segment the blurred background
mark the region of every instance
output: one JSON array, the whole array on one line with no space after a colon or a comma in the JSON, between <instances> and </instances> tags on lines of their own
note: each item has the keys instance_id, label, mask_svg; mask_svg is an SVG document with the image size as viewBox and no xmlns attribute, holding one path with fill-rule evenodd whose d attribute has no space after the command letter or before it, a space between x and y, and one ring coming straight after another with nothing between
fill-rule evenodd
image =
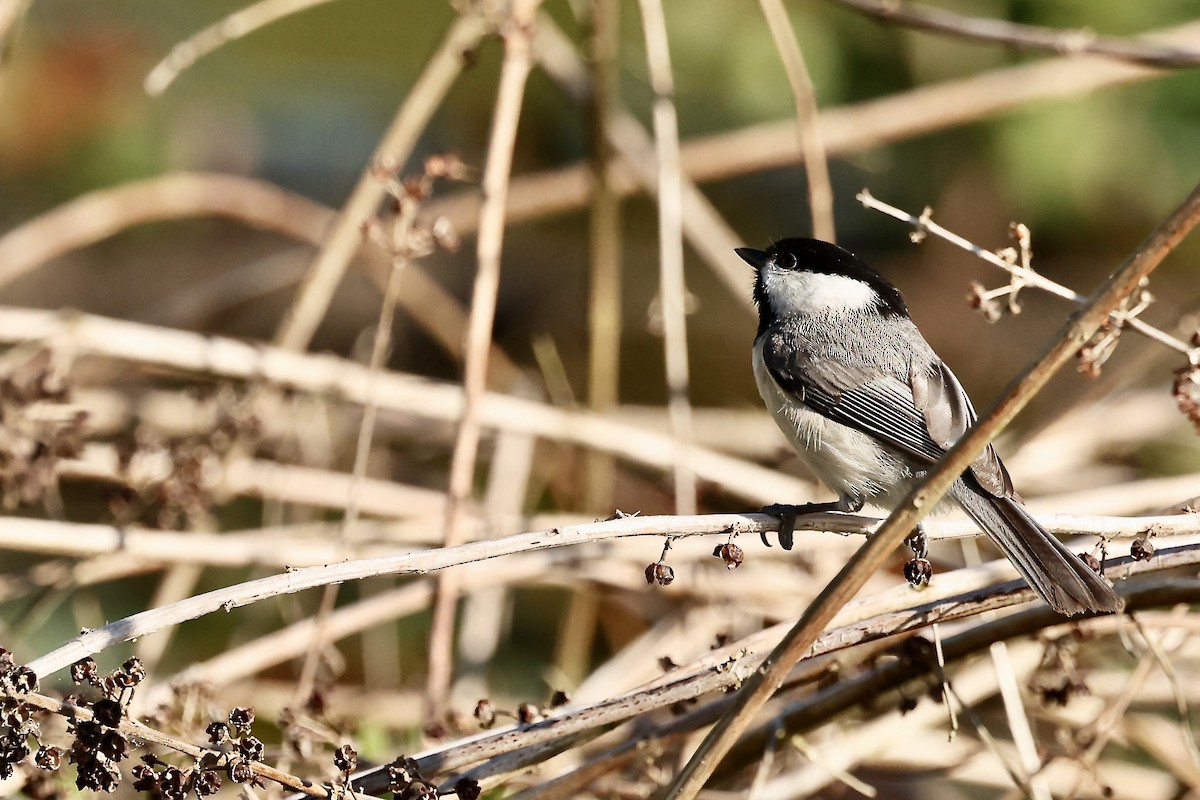
<instances>
[{"instance_id":1,"label":"blurred background","mask_svg":"<svg viewBox=\"0 0 1200 800\"><path fill-rule=\"evenodd\" d=\"M317 250L312 243L217 214L132 225L12 271L3 235L87 194L177 172L218 173L263 181L332 209L340 209L456 12L441 0L342 0L320 4L225 44L187 69L158 97L144 90L146 75L182 41L244 6L236 2L33 0L8 35L0 68L0 255L0 301L7 307L77 311L168 328L270 342ZM1031 228L1035 269L1086 296L1200 180L1200 70L1181 69L1133 74L1061 96L1049 86L1012 86L1046 98L862 143L844 134L829 162L839 243L861 255L902 288L918 324L983 408L1040 349L1073 308L1062 300L1026 290L1021 314L989 323L966 303L971 282L1003 286L1003 274L938 239L913 246L906 225L862 208L853 197L863 189L914 214L932 206L935 221L989 250L1009 246L1009 222ZM755 161L761 139L737 133L770 129L785 142L796 110L777 50L756 3L712 0L665 4L684 166L699 169L702 192L747 246L813 232L798 142ZM1002 447L1024 495L1080 493L1142 480L1186 477L1200 472L1200 446L1171 399L1169 384L1184 357L1127 332L1098 380L1061 374L1019 419ZM353 463L361 410L321 400L316 410L287 398L267 412L246 385L97 359L73 369L71 386L96 401L86 439L126 450L209 441L204 414L245 422L241 454L346 474ZM493 341L527 379L526 391L566 409L585 406L589 395L589 206L548 196L507 226ZM697 601L687 590L647 594L638 566L658 557L656 543L626 562L634 581L591 575L563 585L527 585L505 597L494 648L474 657L490 693L523 699L574 683L668 614ZM825 0L795 0L786 6L824 115L1054 57L885 25ZM690 245L685 250L690 391L698 442L807 479L764 413L751 376L749 350L755 329L748 268L737 294ZM473 211L486 152L503 45L490 35L473 52L400 175L417 176L426 157L452 152L474 171L467 183L439 183L422 212L448 214L463 229L459 251L437 250L417 263L435 283L468 308L476 265ZM612 419L667 431L655 201L637 190L620 203L620 368ZM152 568L79 587L67 579L36 578L49 556L4 553L2 571L34 581L0 597L0 638L23 659L42 653L76 632L158 603L170 594ZM203 513L166 515L161 496L122 497L110 482L68 476L57 505L40 496L11 503L12 516L220 531L338 521L341 513L269 497L203 498ZM644 465L618 463L610 491L589 494L583 448L540 444L540 469L515 510L605 517L617 508L649 514L674 512L670 478ZM384 693L404 711L358 736L396 727L415 743L429 613L421 607L358 643L345 642L325 679ZM1195 0L1038 2L979 0L940 5L962 13L1123 37L1192 24L1191 48L1200 47ZM588 110L535 67L529 79L514 155L513 191L545 174L586 165L592 142ZM393 415L382 417L367 473L374 479L444 492L455 426ZM309 348L366 363L380 309L379 272L360 262L343 280ZM162 676L312 612L317 598L306 596L190 625L199 635L161 647ZM1192 236L1154 274L1146 320L1186 340L1198 326L1200 240ZM637 2L620 1L616 92L649 132L653 99ZM388 368L434 379L461 381L460 359L403 310L396 318ZM586 51L590 3L548 1L541 10ZM725 620L741 632L804 607L798 586L776 610L766 598ZM755 509L753 498L701 481L700 511ZM254 564L199 572L183 595L264 574ZM298 659L266 668L258 677L287 686L300 668ZM1154 497L1096 513L1138 513L1173 504ZM436 538L440 517L427 511L406 516ZM338 603L381 590L347 586ZM5 369L27 362L28 351L15 346ZM1085 465L1060 452L1078 445L1088 452ZM1178 502L1200 494L1200 481L1190 493L1172 483ZM156 407L166 394L178 394L183 406ZM1022 451L1042 431L1049 446ZM488 433L482 462L500 448ZM302 441L317 418L322 439ZM378 754L397 741L378 733ZM562 652L583 637L583 655ZM386 521L390 514L367 510L368 521ZM241 693L269 697L261 683ZM69 243L71 229L46 233Z\"/></svg>"}]
</instances>

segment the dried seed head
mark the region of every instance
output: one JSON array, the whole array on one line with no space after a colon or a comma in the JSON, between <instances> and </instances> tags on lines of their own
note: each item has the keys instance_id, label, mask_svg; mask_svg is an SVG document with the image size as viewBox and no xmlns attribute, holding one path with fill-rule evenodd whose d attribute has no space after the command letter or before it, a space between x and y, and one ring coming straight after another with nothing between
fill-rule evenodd
<instances>
[{"instance_id":1,"label":"dried seed head","mask_svg":"<svg viewBox=\"0 0 1200 800\"><path fill-rule=\"evenodd\" d=\"M240 760L233 763L230 768L229 773L231 780L237 783L245 783L254 781L255 775L251 766L247 761Z\"/></svg>"},{"instance_id":2,"label":"dried seed head","mask_svg":"<svg viewBox=\"0 0 1200 800\"><path fill-rule=\"evenodd\" d=\"M1172 389L1172 393L1180 410L1198 432L1200 432L1200 366L1189 365L1176 371Z\"/></svg>"},{"instance_id":3,"label":"dried seed head","mask_svg":"<svg viewBox=\"0 0 1200 800\"><path fill-rule=\"evenodd\" d=\"M738 545L732 542L728 542L718 546L713 550L713 555L723 560L727 569L732 570L740 566L744 560L744 552Z\"/></svg>"},{"instance_id":4,"label":"dried seed head","mask_svg":"<svg viewBox=\"0 0 1200 800\"><path fill-rule=\"evenodd\" d=\"M480 726L486 729L491 727L495 724L496 718L496 712L494 706L490 700L485 698L478 701L474 711L474 716L479 722Z\"/></svg>"},{"instance_id":5,"label":"dried seed head","mask_svg":"<svg viewBox=\"0 0 1200 800\"><path fill-rule=\"evenodd\" d=\"M225 744L230 741L230 728L226 723L218 721L213 721L207 726L205 731L211 744L215 746L220 746Z\"/></svg>"},{"instance_id":6,"label":"dried seed head","mask_svg":"<svg viewBox=\"0 0 1200 800\"><path fill-rule=\"evenodd\" d=\"M481 797L482 789L481 785L476 780L464 777L459 779L454 785L454 791L460 800L477 800Z\"/></svg>"},{"instance_id":7,"label":"dried seed head","mask_svg":"<svg viewBox=\"0 0 1200 800\"><path fill-rule=\"evenodd\" d=\"M240 738L237 745L238 750L243 759L251 761L261 761L265 752L265 745L256 737L247 735Z\"/></svg>"},{"instance_id":8,"label":"dried seed head","mask_svg":"<svg viewBox=\"0 0 1200 800\"><path fill-rule=\"evenodd\" d=\"M109 699L103 699L96 702L93 706L94 719L101 724L110 727L115 727L119 725L123 715L123 708L121 704L115 700Z\"/></svg>"},{"instance_id":9,"label":"dried seed head","mask_svg":"<svg viewBox=\"0 0 1200 800\"><path fill-rule=\"evenodd\" d=\"M220 790L222 783L221 775L215 770L210 769L201 771L195 776L194 783L194 787L195 791L198 796L210 796L215 794Z\"/></svg>"},{"instance_id":10,"label":"dried seed head","mask_svg":"<svg viewBox=\"0 0 1200 800\"><path fill-rule=\"evenodd\" d=\"M141 659L135 656L130 658L123 663L121 667L121 673L129 679L129 686L136 686L144 680L147 674Z\"/></svg>"},{"instance_id":11,"label":"dried seed head","mask_svg":"<svg viewBox=\"0 0 1200 800\"><path fill-rule=\"evenodd\" d=\"M523 703L518 706L517 713L518 722L523 725L527 725L535 723L543 719L543 715L540 709L535 705L531 703Z\"/></svg>"},{"instance_id":12,"label":"dried seed head","mask_svg":"<svg viewBox=\"0 0 1200 800\"><path fill-rule=\"evenodd\" d=\"M34 762L37 767L43 770L50 771L55 771L59 769L64 751L59 747L51 745L47 746L43 745L37 752L34 758Z\"/></svg>"},{"instance_id":13,"label":"dried seed head","mask_svg":"<svg viewBox=\"0 0 1200 800\"><path fill-rule=\"evenodd\" d=\"M660 586L669 586L674 580L675 576L673 568L666 564L659 562L653 562L646 567L645 576L648 584L652 584L657 582Z\"/></svg>"},{"instance_id":14,"label":"dried seed head","mask_svg":"<svg viewBox=\"0 0 1200 800\"><path fill-rule=\"evenodd\" d=\"M389 779L389 791L398 795L408 790L414 782L419 781L420 777L418 764L414 759L404 756L400 756L387 766L387 771Z\"/></svg>"},{"instance_id":15,"label":"dried seed head","mask_svg":"<svg viewBox=\"0 0 1200 800\"><path fill-rule=\"evenodd\" d=\"M249 733L255 718L254 708L250 707L236 707L230 711L228 718L230 725L240 737Z\"/></svg>"},{"instance_id":16,"label":"dried seed head","mask_svg":"<svg viewBox=\"0 0 1200 800\"><path fill-rule=\"evenodd\" d=\"M1130 556L1136 561L1148 561L1154 556L1155 548L1152 542L1147 537L1139 537L1132 542L1130 548Z\"/></svg>"},{"instance_id":17,"label":"dried seed head","mask_svg":"<svg viewBox=\"0 0 1200 800\"><path fill-rule=\"evenodd\" d=\"M904 566L904 576L909 585L916 588L920 588L928 585L932 576L933 572L931 563L927 559L921 558L914 558L906 562Z\"/></svg>"},{"instance_id":18,"label":"dried seed head","mask_svg":"<svg viewBox=\"0 0 1200 800\"><path fill-rule=\"evenodd\" d=\"M358 761L358 755L356 750L349 744L344 744L334 752L334 766L341 772L347 774L357 769Z\"/></svg>"},{"instance_id":19,"label":"dried seed head","mask_svg":"<svg viewBox=\"0 0 1200 800\"><path fill-rule=\"evenodd\" d=\"M71 677L75 684L80 684L85 682L95 684L98 679L98 667L94 659L90 657L86 657L74 663L71 667Z\"/></svg>"}]
</instances>

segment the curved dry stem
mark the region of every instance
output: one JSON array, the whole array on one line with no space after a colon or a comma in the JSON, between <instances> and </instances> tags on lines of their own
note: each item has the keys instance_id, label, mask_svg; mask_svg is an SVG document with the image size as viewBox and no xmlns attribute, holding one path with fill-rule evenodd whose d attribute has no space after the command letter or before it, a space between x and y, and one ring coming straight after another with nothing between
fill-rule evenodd
<instances>
[{"instance_id":1,"label":"curved dry stem","mask_svg":"<svg viewBox=\"0 0 1200 800\"><path fill-rule=\"evenodd\" d=\"M1150 67L1167 68L1182 68L1200 65L1200 50L1178 48L1140 38L1125 38L1102 36L1086 29L1062 30L1002 20L962 15L942 9L894 0L832 0L838 4L887 23L975 40L1007 45L1023 49L1046 51L1071 56L1089 54Z\"/></svg>"},{"instance_id":2,"label":"curved dry stem","mask_svg":"<svg viewBox=\"0 0 1200 800\"><path fill-rule=\"evenodd\" d=\"M175 45L164 59L154 66L144 80L144 90L151 96L159 96L178 78L180 74L198 61L226 44L286 17L325 3L331 0L261 0L227 16Z\"/></svg>"},{"instance_id":3,"label":"curved dry stem","mask_svg":"<svg viewBox=\"0 0 1200 800\"><path fill-rule=\"evenodd\" d=\"M793 28L782 0L760 0L760 4L782 62L793 95L799 130L799 136L806 172L813 237L831 242L836 241L833 205L834 201L824 144L821 139L818 108L814 88Z\"/></svg>"},{"instance_id":4,"label":"curved dry stem","mask_svg":"<svg viewBox=\"0 0 1200 800\"><path fill-rule=\"evenodd\" d=\"M340 545L331 539L341 523L322 523L211 533L120 528L116 526L14 517L0 517L0 550L76 558L122 554L160 564L194 564L229 568L262 567L287 568L317 566L337 560L340 555L365 558L393 553L397 545L430 546L441 539L433 514L414 529L408 524L394 535L395 524L380 523L365 541ZM1149 536L1161 540L1200 534L1200 514L1183 514L1167 516L1121 517L1035 513L1035 519L1049 531L1060 536L1098 537L1110 542ZM743 534L768 534L778 530L778 519L765 514L749 513L677 517L628 517L603 523L630 530L629 536L650 535L650 531L672 536L677 522L687 528L708 519L711 533L726 532L726 526L737 525ZM796 531L824 532L850 536L870 536L883 521L877 518L832 512L807 515L796 520ZM982 535L973 522L962 520L931 520L923 525L930 541L962 540ZM552 515L531 520L536 525L562 528L589 524L585 518ZM469 537L476 541L486 535L486 526L480 521ZM774 553L780 559L791 559L785 551ZM803 537L797 539L797 548L805 546Z\"/></svg>"},{"instance_id":5,"label":"curved dry stem","mask_svg":"<svg viewBox=\"0 0 1200 800\"><path fill-rule=\"evenodd\" d=\"M332 209L264 181L237 176L208 173L177 172L86 193L43 214L0 236L0 288L65 254L96 243L137 225L198 217L221 217L313 245L320 245L336 214ZM399 299L401 308L455 359L462 358L466 314L460 303L416 264L411 264L406 274L406 289ZM372 242L360 243L359 254L370 277L383 290L392 266L392 256ZM512 385L519 371L500 349L494 346L490 364L497 386Z\"/></svg>"},{"instance_id":6,"label":"curved dry stem","mask_svg":"<svg viewBox=\"0 0 1200 800\"><path fill-rule=\"evenodd\" d=\"M463 66L463 53L474 47L491 26L481 14L468 12L458 17L451 26L379 143L372 158L344 206L297 292L296 299L276 336L277 344L286 349L301 350L307 347L351 259L360 247L363 225L373 218L387 191L387 175L404 167L419 136L457 78Z\"/></svg>"}]
</instances>

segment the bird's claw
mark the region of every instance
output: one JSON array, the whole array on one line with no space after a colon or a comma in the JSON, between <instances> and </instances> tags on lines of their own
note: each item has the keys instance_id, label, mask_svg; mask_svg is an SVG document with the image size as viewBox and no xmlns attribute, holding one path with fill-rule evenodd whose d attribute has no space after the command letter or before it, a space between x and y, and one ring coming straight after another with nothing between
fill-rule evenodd
<instances>
[{"instance_id":1,"label":"bird's claw","mask_svg":"<svg viewBox=\"0 0 1200 800\"><path fill-rule=\"evenodd\" d=\"M787 504L771 504L762 508L760 512L777 518L780 522L778 535L780 544L785 550L791 550L794 545L794 532L797 518L802 515L839 510L839 503L809 503L797 505ZM766 546L770 546L764 531L761 535L762 540Z\"/></svg>"}]
</instances>

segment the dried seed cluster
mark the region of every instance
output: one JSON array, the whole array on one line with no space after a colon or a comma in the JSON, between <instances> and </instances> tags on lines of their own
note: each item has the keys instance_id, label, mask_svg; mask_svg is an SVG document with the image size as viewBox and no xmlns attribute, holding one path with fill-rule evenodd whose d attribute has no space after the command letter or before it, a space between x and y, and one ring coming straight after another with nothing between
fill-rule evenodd
<instances>
[{"instance_id":1,"label":"dried seed cluster","mask_svg":"<svg viewBox=\"0 0 1200 800\"><path fill-rule=\"evenodd\" d=\"M12 777L16 768L30 756L34 746L38 747L34 763L42 769L56 769L62 756L61 748L42 748L40 727L26 704L21 702L20 695L36 690L37 686L36 675L26 667L15 663L10 652L0 647L0 684L3 688L0 698L0 780Z\"/></svg>"},{"instance_id":2,"label":"dried seed cluster","mask_svg":"<svg viewBox=\"0 0 1200 800\"><path fill-rule=\"evenodd\" d=\"M75 736L68 753L68 760L77 767L76 788L113 792L123 778L118 765L129 757L133 746L119 728L136 688L146 677L146 671L140 660L135 657L129 659L109 675L101 675L95 661L89 657L72 664L71 675L75 684L87 684L99 690L102 697L90 702L80 694L68 698L69 702L79 708L91 708L92 719L75 719L68 728Z\"/></svg>"},{"instance_id":3,"label":"dried seed cluster","mask_svg":"<svg viewBox=\"0 0 1200 800\"><path fill-rule=\"evenodd\" d=\"M8 352L0 363L0 500L8 512L20 506L58 502L57 463L62 460L76 458L82 453L87 413L70 407L70 387L62 373L55 368L53 353L44 349L29 355L26 351Z\"/></svg>"}]
</instances>

